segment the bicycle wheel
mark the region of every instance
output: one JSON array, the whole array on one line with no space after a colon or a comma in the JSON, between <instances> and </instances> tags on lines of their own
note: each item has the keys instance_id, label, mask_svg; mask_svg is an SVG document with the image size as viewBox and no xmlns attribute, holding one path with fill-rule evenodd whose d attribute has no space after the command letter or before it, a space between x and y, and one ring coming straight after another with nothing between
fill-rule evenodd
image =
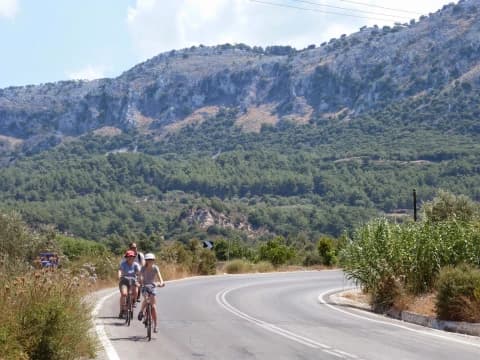
<instances>
[{"instance_id":1,"label":"bicycle wheel","mask_svg":"<svg viewBox=\"0 0 480 360\"><path fill-rule=\"evenodd\" d=\"M151 340L152 322L152 317L151 304L147 304L146 313L146 317L147 333L147 337L149 341Z\"/></svg>"},{"instance_id":2,"label":"bicycle wheel","mask_svg":"<svg viewBox=\"0 0 480 360\"><path fill-rule=\"evenodd\" d=\"M126 318L126 322L127 326L130 326L131 318L131 295L130 292L127 296L127 305Z\"/></svg>"}]
</instances>

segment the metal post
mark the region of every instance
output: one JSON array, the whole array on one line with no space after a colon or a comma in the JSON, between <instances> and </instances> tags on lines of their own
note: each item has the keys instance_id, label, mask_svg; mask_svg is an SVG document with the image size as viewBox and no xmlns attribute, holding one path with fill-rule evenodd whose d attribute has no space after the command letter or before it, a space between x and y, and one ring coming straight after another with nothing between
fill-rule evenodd
<instances>
[{"instance_id":1,"label":"metal post","mask_svg":"<svg viewBox=\"0 0 480 360\"><path fill-rule=\"evenodd\" d=\"M228 239L227 254L227 262L231 261L230 260L230 237Z\"/></svg>"},{"instance_id":2,"label":"metal post","mask_svg":"<svg viewBox=\"0 0 480 360\"><path fill-rule=\"evenodd\" d=\"M415 223L417 220L417 202L416 193L416 189L413 189L413 202L414 218Z\"/></svg>"}]
</instances>

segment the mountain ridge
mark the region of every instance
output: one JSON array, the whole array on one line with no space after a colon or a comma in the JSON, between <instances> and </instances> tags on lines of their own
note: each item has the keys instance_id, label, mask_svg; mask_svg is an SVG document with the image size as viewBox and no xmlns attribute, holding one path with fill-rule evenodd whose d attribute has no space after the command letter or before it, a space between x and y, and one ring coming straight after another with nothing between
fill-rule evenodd
<instances>
[{"instance_id":1,"label":"mountain ridge","mask_svg":"<svg viewBox=\"0 0 480 360\"><path fill-rule=\"evenodd\" d=\"M19 211L31 225L54 224L59 231L105 242L117 249L123 240L142 235L161 234L167 241L227 237L250 243L276 235L314 240L323 234L338 236L377 215L406 219L411 215L411 190L417 189L418 199L429 200L441 188L480 201L478 186L480 179L480 0L469 0L446 6L418 22L381 28L363 28L357 33L301 50L285 47L253 48L243 44L208 47L202 46L161 54L112 79L60 83L0 90L0 209ZM213 209L219 213L218 221L196 221ZM195 209L204 209L194 217Z\"/></svg>"},{"instance_id":2,"label":"mountain ridge","mask_svg":"<svg viewBox=\"0 0 480 360\"><path fill-rule=\"evenodd\" d=\"M224 108L234 108L240 110L234 124L245 131L260 131L262 124L274 125L287 121L306 123L318 119L328 120L337 117L350 119L404 99L424 96L433 90L445 91L457 81L476 88L480 86L480 6L477 0L466 0L445 6L432 15L407 24L397 24L393 27L364 27L356 33L331 40L319 47L310 46L302 50L296 50L288 46L252 47L243 44L193 47L160 54L126 71L116 78L87 81L69 81L0 89L0 151L16 149L23 143L24 150L38 149L42 150L61 143L67 137L75 137L106 127L114 127L123 131L135 130L161 138L167 133L216 115Z\"/></svg>"}]
</instances>

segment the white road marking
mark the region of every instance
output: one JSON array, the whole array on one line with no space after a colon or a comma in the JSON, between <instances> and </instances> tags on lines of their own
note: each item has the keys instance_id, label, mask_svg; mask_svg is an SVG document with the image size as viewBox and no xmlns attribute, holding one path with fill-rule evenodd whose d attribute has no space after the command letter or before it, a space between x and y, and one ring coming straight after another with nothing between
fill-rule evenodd
<instances>
[{"instance_id":1,"label":"white road marking","mask_svg":"<svg viewBox=\"0 0 480 360\"><path fill-rule=\"evenodd\" d=\"M96 324L95 328L100 342L105 350L106 355L109 360L120 360L120 359L117 353L109 339L105 331L103 321L96 319ZM115 291L105 296L98 301L92 313L95 319L96 318L100 309L105 301L116 294L117 294L117 289Z\"/></svg>"},{"instance_id":2,"label":"white road marking","mask_svg":"<svg viewBox=\"0 0 480 360\"><path fill-rule=\"evenodd\" d=\"M216 300L218 304L228 311L237 316L262 328L266 330L289 339L296 342L311 348L317 349L321 349L321 350L337 357L344 358L358 359L358 357L352 354L334 349L330 346L281 328L275 325L253 317L241 311L230 304L226 299L227 294L235 290L246 287L251 286L250 284L241 286L221 291L216 294Z\"/></svg>"},{"instance_id":3,"label":"white road marking","mask_svg":"<svg viewBox=\"0 0 480 360\"><path fill-rule=\"evenodd\" d=\"M346 358L344 356L335 351L324 350L324 352L325 352L336 357L342 358Z\"/></svg>"},{"instance_id":4,"label":"white road marking","mask_svg":"<svg viewBox=\"0 0 480 360\"><path fill-rule=\"evenodd\" d=\"M338 289L334 289L328 290L319 295L318 298L318 302L334 310L348 315L354 317L369 321L403 329L413 332L425 335L439 338L462 344L480 348L480 343L475 343L462 340L455 337L445 335L442 330L428 328L428 331L416 329L403 325L392 322L396 320L387 321L373 318L358 314L354 314L349 311L343 310L326 302L324 298L327 294L342 291L346 289L340 288ZM358 310L354 308L350 308L353 311L362 313L362 310ZM381 315L372 313L369 315L375 316L381 318ZM478 341L476 337L471 336L472 340ZM465 337L470 337L467 335L461 335ZM459 334L455 335L460 336Z\"/></svg>"}]
</instances>

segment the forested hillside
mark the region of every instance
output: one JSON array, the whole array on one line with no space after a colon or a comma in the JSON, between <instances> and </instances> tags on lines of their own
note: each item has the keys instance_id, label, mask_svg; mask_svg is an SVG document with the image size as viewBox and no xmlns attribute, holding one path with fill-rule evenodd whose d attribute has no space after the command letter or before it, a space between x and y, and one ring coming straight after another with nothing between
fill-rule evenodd
<instances>
[{"instance_id":1,"label":"forested hillside","mask_svg":"<svg viewBox=\"0 0 480 360\"><path fill-rule=\"evenodd\" d=\"M323 233L336 236L381 213L401 219L411 214L411 191L416 188L421 200L431 199L439 188L480 200L480 141L480 74L480 7L478 1L460 1L416 22L383 29L371 28L301 52L287 47L256 48L226 45L213 48L204 47L163 54L133 68L116 79L0 89L0 207L19 210L30 224L54 223L60 231L115 244L129 236L157 236L172 239L231 237L248 243L274 235L315 240ZM208 222L186 215L199 209L210 214Z\"/></svg>"}]
</instances>

